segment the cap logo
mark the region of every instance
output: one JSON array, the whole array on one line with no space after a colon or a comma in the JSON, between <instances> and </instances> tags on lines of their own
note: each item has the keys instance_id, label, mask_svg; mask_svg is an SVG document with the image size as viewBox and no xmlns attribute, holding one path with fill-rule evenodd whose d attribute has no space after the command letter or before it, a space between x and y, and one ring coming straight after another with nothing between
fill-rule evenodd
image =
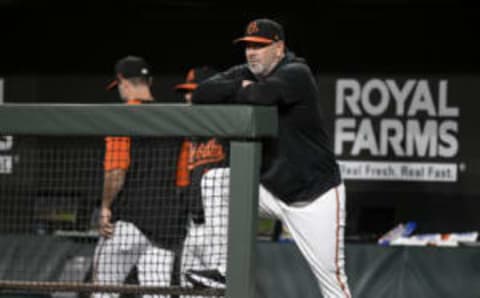
<instances>
[{"instance_id":1,"label":"cap logo","mask_svg":"<svg viewBox=\"0 0 480 298\"><path fill-rule=\"evenodd\" d=\"M186 81L189 82L194 82L195 80L195 71L194 69L190 69L188 73L187 74Z\"/></svg>"},{"instance_id":2,"label":"cap logo","mask_svg":"<svg viewBox=\"0 0 480 298\"><path fill-rule=\"evenodd\" d=\"M258 26L256 22L251 22L248 26L246 32L249 35L251 35L255 33L259 32L259 30Z\"/></svg>"},{"instance_id":3,"label":"cap logo","mask_svg":"<svg viewBox=\"0 0 480 298\"><path fill-rule=\"evenodd\" d=\"M143 68L142 67L141 72L143 75L147 75L148 73L148 69L147 68Z\"/></svg>"}]
</instances>

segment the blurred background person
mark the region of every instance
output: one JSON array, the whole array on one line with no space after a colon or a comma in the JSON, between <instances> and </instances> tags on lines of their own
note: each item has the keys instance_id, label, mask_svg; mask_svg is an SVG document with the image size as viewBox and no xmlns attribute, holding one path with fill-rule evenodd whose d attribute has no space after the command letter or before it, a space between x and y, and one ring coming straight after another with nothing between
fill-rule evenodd
<instances>
[{"instance_id":1,"label":"blurred background person","mask_svg":"<svg viewBox=\"0 0 480 298\"><path fill-rule=\"evenodd\" d=\"M189 203L190 224L188 233L185 241L182 258L182 281L184 285L203 287L218 287L223 288L225 284L226 261L227 253L228 195L229 181L228 172L223 170L229 166L229 150L228 141L216 138L193 137L184 139L178 165L177 184L180 189L180 193ZM176 85L175 90L183 95L185 102L191 103L192 94L199 84L216 73L210 66L203 66L190 69L187 74L185 82Z\"/></svg>"}]
</instances>

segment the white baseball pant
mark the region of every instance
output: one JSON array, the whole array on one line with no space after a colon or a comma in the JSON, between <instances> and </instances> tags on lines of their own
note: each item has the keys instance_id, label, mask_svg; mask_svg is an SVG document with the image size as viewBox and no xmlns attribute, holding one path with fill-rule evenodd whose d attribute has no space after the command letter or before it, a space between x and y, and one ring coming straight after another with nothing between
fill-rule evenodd
<instances>
[{"instance_id":1,"label":"white baseball pant","mask_svg":"<svg viewBox=\"0 0 480 298\"><path fill-rule=\"evenodd\" d=\"M277 198L261 185L259 189L259 212L260 216L272 217L280 220L286 225L298 247L312 269L324 298L351 298L345 271L344 242L344 234L346 214L345 207L346 201L345 186L342 184L331 189L311 202L305 204L297 203L289 205ZM199 240L192 240L197 238L208 247L211 242L220 254L214 255L215 264L221 264L222 270L226 269L229 185L230 169L226 168L211 169L202 180L202 190L206 214L222 222L213 222L206 223L206 231L213 231L217 228L218 233L207 232L202 234L199 227L191 231L189 241L194 242ZM220 206L213 203L217 200L221 200L221 209L207 208L207 206ZM208 256L209 251L204 251L204 255L200 254L202 261L212 256ZM213 265L207 262L200 262L201 265ZM219 212L222 216L218 216L214 212Z\"/></svg>"},{"instance_id":2,"label":"white baseball pant","mask_svg":"<svg viewBox=\"0 0 480 298\"><path fill-rule=\"evenodd\" d=\"M217 271L225 277L226 271L228 228L228 211L230 172L223 168L221 169L212 169L203 175L201 182L201 195L204 208L205 220L205 224L196 224L191 222L184 246L182 258L182 272L185 272L190 269L197 270L219 270ZM212 281L205 281L209 286L214 287L224 286ZM182 274L182 285L189 285ZM193 296L181 296L184 297L195 297Z\"/></svg>"},{"instance_id":3,"label":"white baseball pant","mask_svg":"<svg viewBox=\"0 0 480 298\"><path fill-rule=\"evenodd\" d=\"M350 298L351 296L347 281L345 270L344 243L344 233L346 213L345 208L346 198L344 185L342 184L331 189L310 203L304 204L295 204L288 205L277 198L261 185L259 191L259 214L280 219L286 225L299 249L309 264L317 280L324 298Z\"/></svg>"},{"instance_id":4,"label":"white baseball pant","mask_svg":"<svg viewBox=\"0 0 480 298\"><path fill-rule=\"evenodd\" d=\"M99 284L117 285L123 283L133 266L137 265L138 277L140 285L154 286L170 286L171 276L174 260L174 253L169 250L159 248L153 245L137 227L132 223L121 221L117 221L114 227L114 231L112 236L108 238L101 237L95 249L93 269L93 282ZM119 293L93 293L91 298L119 298ZM170 295L143 295L144 298L168 298Z\"/></svg>"}]
</instances>

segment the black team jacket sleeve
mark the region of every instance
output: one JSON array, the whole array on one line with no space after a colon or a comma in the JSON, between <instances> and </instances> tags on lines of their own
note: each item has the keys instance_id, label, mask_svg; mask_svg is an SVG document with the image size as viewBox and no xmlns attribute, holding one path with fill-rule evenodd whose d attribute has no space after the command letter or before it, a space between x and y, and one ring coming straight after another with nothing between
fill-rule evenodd
<instances>
[{"instance_id":1,"label":"black team jacket sleeve","mask_svg":"<svg viewBox=\"0 0 480 298\"><path fill-rule=\"evenodd\" d=\"M309 68L302 59L296 57L290 51L286 56L266 78L258 79L251 73L246 65L236 66L208 80L197 88L193 96L193 103L202 103L215 104L226 103L276 106L279 114L279 134L277 138L265 140L263 146L261 177L261 183L278 198L287 203L313 200L333 187L338 185L341 180L339 171L323 121L320 94L314 78ZM243 80L250 80L255 82L245 87L240 86Z\"/></svg>"},{"instance_id":2,"label":"black team jacket sleeve","mask_svg":"<svg viewBox=\"0 0 480 298\"><path fill-rule=\"evenodd\" d=\"M241 65L233 67L225 72L216 75L205 81L200 84L201 88L197 88L194 93L195 103L215 104L228 103L233 103L233 99L235 98L236 94L241 87L242 78L246 69Z\"/></svg>"}]
</instances>

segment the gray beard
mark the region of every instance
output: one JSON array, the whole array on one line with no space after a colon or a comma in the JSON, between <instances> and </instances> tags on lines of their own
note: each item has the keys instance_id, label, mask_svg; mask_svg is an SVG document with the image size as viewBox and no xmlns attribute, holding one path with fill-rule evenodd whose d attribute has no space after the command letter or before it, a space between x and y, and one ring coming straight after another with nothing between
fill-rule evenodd
<instances>
[{"instance_id":1,"label":"gray beard","mask_svg":"<svg viewBox=\"0 0 480 298\"><path fill-rule=\"evenodd\" d=\"M259 77L263 76L264 70L265 70L263 66L264 65L260 65L256 64L255 66L251 65L253 64L247 63L249 69L255 76Z\"/></svg>"},{"instance_id":2,"label":"gray beard","mask_svg":"<svg viewBox=\"0 0 480 298\"><path fill-rule=\"evenodd\" d=\"M268 69L263 65L252 66L251 64L247 62L248 67L249 69L255 76L260 77L264 77L268 76L275 67L279 62L281 60L278 60L273 63L272 63Z\"/></svg>"}]
</instances>

